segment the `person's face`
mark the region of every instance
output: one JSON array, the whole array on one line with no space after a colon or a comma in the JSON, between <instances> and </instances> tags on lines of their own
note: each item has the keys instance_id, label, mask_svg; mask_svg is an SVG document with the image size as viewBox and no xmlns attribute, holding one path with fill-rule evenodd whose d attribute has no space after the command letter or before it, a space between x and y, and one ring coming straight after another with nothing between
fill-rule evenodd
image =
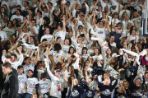
<instances>
[{"instance_id":1,"label":"person's face","mask_svg":"<svg viewBox=\"0 0 148 98\"><path fill-rule=\"evenodd\" d=\"M95 54L99 54L99 50L96 48L95 47L94 52Z\"/></svg>"},{"instance_id":2,"label":"person's face","mask_svg":"<svg viewBox=\"0 0 148 98\"><path fill-rule=\"evenodd\" d=\"M69 40L67 39L65 39L64 43L65 45L69 45Z\"/></svg>"},{"instance_id":3,"label":"person's face","mask_svg":"<svg viewBox=\"0 0 148 98\"><path fill-rule=\"evenodd\" d=\"M34 43L34 41L33 37L30 37L30 42L33 43Z\"/></svg>"},{"instance_id":4,"label":"person's face","mask_svg":"<svg viewBox=\"0 0 148 98\"><path fill-rule=\"evenodd\" d=\"M145 79L148 79L148 73L147 73L144 75Z\"/></svg>"},{"instance_id":5,"label":"person's face","mask_svg":"<svg viewBox=\"0 0 148 98\"><path fill-rule=\"evenodd\" d=\"M17 30L20 34L22 31L21 26L20 28L19 26Z\"/></svg>"},{"instance_id":6,"label":"person's face","mask_svg":"<svg viewBox=\"0 0 148 98\"><path fill-rule=\"evenodd\" d=\"M20 15L20 12L18 11L16 11L16 15Z\"/></svg>"},{"instance_id":7,"label":"person's face","mask_svg":"<svg viewBox=\"0 0 148 98\"><path fill-rule=\"evenodd\" d=\"M55 71L55 76L59 78L60 78L61 74L61 72L59 71Z\"/></svg>"},{"instance_id":8,"label":"person's face","mask_svg":"<svg viewBox=\"0 0 148 98\"><path fill-rule=\"evenodd\" d=\"M89 65L89 61L86 61L85 65L86 64L88 67Z\"/></svg>"},{"instance_id":9,"label":"person's face","mask_svg":"<svg viewBox=\"0 0 148 98\"><path fill-rule=\"evenodd\" d=\"M138 87L142 86L141 85L141 80L140 79L136 79L135 81L135 85Z\"/></svg>"},{"instance_id":10,"label":"person's face","mask_svg":"<svg viewBox=\"0 0 148 98\"><path fill-rule=\"evenodd\" d=\"M109 74L107 73L105 73L103 77L105 78L103 79L109 79Z\"/></svg>"},{"instance_id":11,"label":"person's face","mask_svg":"<svg viewBox=\"0 0 148 98\"><path fill-rule=\"evenodd\" d=\"M21 69L18 69L18 74L22 74L23 72L23 68L19 68Z\"/></svg>"},{"instance_id":12,"label":"person's face","mask_svg":"<svg viewBox=\"0 0 148 98\"><path fill-rule=\"evenodd\" d=\"M4 7L1 7L1 12L2 14L5 10Z\"/></svg>"},{"instance_id":13,"label":"person's face","mask_svg":"<svg viewBox=\"0 0 148 98\"><path fill-rule=\"evenodd\" d=\"M31 59L29 58L25 60L25 64L27 64L27 65L31 63Z\"/></svg>"},{"instance_id":14,"label":"person's face","mask_svg":"<svg viewBox=\"0 0 148 98\"><path fill-rule=\"evenodd\" d=\"M136 31L134 29L132 32L133 37L135 34L136 36Z\"/></svg>"},{"instance_id":15,"label":"person's face","mask_svg":"<svg viewBox=\"0 0 148 98\"><path fill-rule=\"evenodd\" d=\"M83 49L82 53L85 54L87 54L87 50L85 49Z\"/></svg>"},{"instance_id":16,"label":"person's face","mask_svg":"<svg viewBox=\"0 0 148 98\"><path fill-rule=\"evenodd\" d=\"M37 23L33 20L32 23L33 26Z\"/></svg>"},{"instance_id":17,"label":"person's face","mask_svg":"<svg viewBox=\"0 0 148 98\"><path fill-rule=\"evenodd\" d=\"M102 21L98 23L98 26L103 27L104 25Z\"/></svg>"},{"instance_id":18,"label":"person's face","mask_svg":"<svg viewBox=\"0 0 148 98\"><path fill-rule=\"evenodd\" d=\"M61 43L62 41L61 37L60 39L59 37L57 40L57 43Z\"/></svg>"},{"instance_id":19,"label":"person's face","mask_svg":"<svg viewBox=\"0 0 148 98\"><path fill-rule=\"evenodd\" d=\"M135 18L139 16L138 12L134 12L133 15L134 19Z\"/></svg>"},{"instance_id":20,"label":"person's face","mask_svg":"<svg viewBox=\"0 0 148 98\"><path fill-rule=\"evenodd\" d=\"M82 32L83 31L83 27L79 27L79 31Z\"/></svg>"},{"instance_id":21,"label":"person's face","mask_svg":"<svg viewBox=\"0 0 148 98\"><path fill-rule=\"evenodd\" d=\"M2 67L2 71L4 75L7 75L9 72L9 68L7 68L3 66Z\"/></svg>"},{"instance_id":22,"label":"person's face","mask_svg":"<svg viewBox=\"0 0 148 98\"><path fill-rule=\"evenodd\" d=\"M110 42L114 42L115 38L116 37L112 36L110 38Z\"/></svg>"},{"instance_id":23,"label":"person's face","mask_svg":"<svg viewBox=\"0 0 148 98\"><path fill-rule=\"evenodd\" d=\"M47 80L45 79L47 78L42 78L43 81Z\"/></svg>"},{"instance_id":24,"label":"person's face","mask_svg":"<svg viewBox=\"0 0 148 98\"><path fill-rule=\"evenodd\" d=\"M121 33L122 31L122 27L118 26L116 27L115 28L115 29L117 33Z\"/></svg>"},{"instance_id":25,"label":"person's face","mask_svg":"<svg viewBox=\"0 0 148 98\"><path fill-rule=\"evenodd\" d=\"M45 30L45 34L49 34L50 32L49 28L46 28Z\"/></svg>"},{"instance_id":26,"label":"person's face","mask_svg":"<svg viewBox=\"0 0 148 98\"><path fill-rule=\"evenodd\" d=\"M101 60L99 61L101 65L104 65L104 60Z\"/></svg>"},{"instance_id":27,"label":"person's face","mask_svg":"<svg viewBox=\"0 0 148 98\"><path fill-rule=\"evenodd\" d=\"M28 71L28 77L32 77L33 76L33 72L32 71Z\"/></svg>"},{"instance_id":28,"label":"person's face","mask_svg":"<svg viewBox=\"0 0 148 98\"><path fill-rule=\"evenodd\" d=\"M115 14L114 18L118 18L118 14Z\"/></svg>"},{"instance_id":29,"label":"person's face","mask_svg":"<svg viewBox=\"0 0 148 98\"><path fill-rule=\"evenodd\" d=\"M74 53L74 49L72 48L70 48L70 53Z\"/></svg>"},{"instance_id":30,"label":"person's face","mask_svg":"<svg viewBox=\"0 0 148 98\"><path fill-rule=\"evenodd\" d=\"M80 37L78 37L78 43L81 43L82 42L82 38Z\"/></svg>"},{"instance_id":31,"label":"person's face","mask_svg":"<svg viewBox=\"0 0 148 98\"><path fill-rule=\"evenodd\" d=\"M109 49L107 49L107 54L111 54L111 50Z\"/></svg>"},{"instance_id":32,"label":"person's face","mask_svg":"<svg viewBox=\"0 0 148 98\"><path fill-rule=\"evenodd\" d=\"M126 89L128 89L129 85L127 81L124 81L123 84Z\"/></svg>"},{"instance_id":33,"label":"person's face","mask_svg":"<svg viewBox=\"0 0 148 98\"><path fill-rule=\"evenodd\" d=\"M82 13L80 13L79 17L81 18L79 19L84 19L84 16L86 16Z\"/></svg>"},{"instance_id":34,"label":"person's face","mask_svg":"<svg viewBox=\"0 0 148 98\"><path fill-rule=\"evenodd\" d=\"M11 56L11 60L12 62L16 61L16 57L15 56Z\"/></svg>"},{"instance_id":35,"label":"person's face","mask_svg":"<svg viewBox=\"0 0 148 98\"><path fill-rule=\"evenodd\" d=\"M52 6L49 2L48 4L48 8L51 9L52 9Z\"/></svg>"}]
</instances>

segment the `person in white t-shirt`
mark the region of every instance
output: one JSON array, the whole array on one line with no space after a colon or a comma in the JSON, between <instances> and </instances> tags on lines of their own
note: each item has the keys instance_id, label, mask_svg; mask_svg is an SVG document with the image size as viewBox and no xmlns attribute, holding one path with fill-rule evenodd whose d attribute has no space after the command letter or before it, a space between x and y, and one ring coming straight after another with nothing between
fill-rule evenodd
<instances>
[{"instance_id":1,"label":"person in white t-shirt","mask_svg":"<svg viewBox=\"0 0 148 98\"><path fill-rule=\"evenodd\" d=\"M21 21L22 23L23 21L23 16L21 14L20 10L18 10L15 12L17 13L11 16L11 21L15 19L17 19Z\"/></svg>"},{"instance_id":2,"label":"person in white t-shirt","mask_svg":"<svg viewBox=\"0 0 148 98\"><path fill-rule=\"evenodd\" d=\"M65 38L67 33L66 31L61 28L64 28L62 23L60 23L57 25L57 29L54 35L55 39L56 38L60 37L62 40L63 42Z\"/></svg>"},{"instance_id":3,"label":"person in white t-shirt","mask_svg":"<svg viewBox=\"0 0 148 98\"><path fill-rule=\"evenodd\" d=\"M54 71L54 75L49 68L48 64L47 66L46 64L47 71L51 79L51 85L50 94L50 98L62 98L62 92L61 94L62 90L62 84L64 80L63 80L61 76L61 72L60 69L55 69Z\"/></svg>"},{"instance_id":4,"label":"person in white t-shirt","mask_svg":"<svg viewBox=\"0 0 148 98\"><path fill-rule=\"evenodd\" d=\"M34 77L33 78L33 73L35 73L31 70L29 70L28 73L27 86L27 91L25 97L26 98L32 98L35 93L36 95L36 87L38 83L38 79Z\"/></svg>"},{"instance_id":5,"label":"person in white t-shirt","mask_svg":"<svg viewBox=\"0 0 148 98\"><path fill-rule=\"evenodd\" d=\"M41 76L41 80L39 82L39 91L38 89L40 97L43 98L49 98L49 92L51 83L49 79L47 79L47 74L46 73L42 73Z\"/></svg>"},{"instance_id":6,"label":"person in white t-shirt","mask_svg":"<svg viewBox=\"0 0 148 98\"><path fill-rule=\"evenodd\" d=\"M49 28L47 26L44 31L44 34L41 38L40 42L44 41L42 40L47 40L48 42L52 41L53 35L49 34L51 33Z\"/></svg>"},{"instance_id":7,"label":"person in white t-shirt","mask_svg":"<svg viewBox=\"0 0 148 98\"><path fill-rule=\"evenodd\" d=\"M0 24L0 41L3 41L8 39L7 33L2 30L2 26Z\"/></svg>"},{"instance_id":8,"label":"person in white t-shirt","mask_svg":"<svg viewBox=\"0 0 148 98\"><path fill-rule=\"evenodd\" d=\"M19 97L17 98L24 98L26 91L26 87L27 77L25 73L24 75L24 71L23 66L18 66L17 70L18 76L19 90L18 91Z\"/></svg>"},{"instance_id":9,"label":"person in white t-shirt","mask_svg":"<svg viewBox=\"0 0 148 98\"><path fill-rule=\"evenodd\" d=\"M27 74L29 70L34 70L35 65L31 63L31 58L29 57L25 57L23 63L24 61L23 69L24 67L24 73Z\"/></svg>"}]
</instances>

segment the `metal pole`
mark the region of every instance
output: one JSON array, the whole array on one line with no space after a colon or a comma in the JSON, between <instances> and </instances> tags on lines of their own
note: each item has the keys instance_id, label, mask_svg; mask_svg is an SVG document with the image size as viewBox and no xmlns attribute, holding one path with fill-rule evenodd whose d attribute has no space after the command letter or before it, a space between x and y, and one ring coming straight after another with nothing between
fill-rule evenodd
<instances>
[{"instance_id":1,"label":"metal pole","mask_svg":"<svg viewBox=\"0 0 148 98\"><path fill-rule=\"evenodd\" d=\"M146 0L146 7L145 12L146 10L145 15L146 13L145 22L145 34L147 34L147 23L148 13L147 15L148 11L148 0Z\"/></svg>"}]
</instances>

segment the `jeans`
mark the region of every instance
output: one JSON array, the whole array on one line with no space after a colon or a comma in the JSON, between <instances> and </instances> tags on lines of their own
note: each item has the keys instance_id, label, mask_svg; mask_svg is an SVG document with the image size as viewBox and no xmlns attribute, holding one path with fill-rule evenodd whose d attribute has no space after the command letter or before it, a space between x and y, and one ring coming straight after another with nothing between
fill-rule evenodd
<instances>
[{"instance_id":1,"label":"jeans","mask_svg":"<svg viewBox=\"0 0 148 98\"><path fill-rule=\"evenodd\" d=\"M58 98L56 97L50 96L49 98Z\"/></svg>"},{"instance_id":2,"label":"jeans","mask_svg":"<svg viewBox=\"0 0 148 98\"><path fill-rule=\"evenodd\" d=\"M23 93L24 94L20 94L19 93L18 98L25 98L25 94Z\"/></svg>"},{"instance_id":3,"label":"jeans","mask_svg":"<svg viewBox=\"0 0 148 98\"><path fill-rule=\"evenodd\" d=\"M25 98L31 98L32 96L32 94L26 93L25 96Z\"/></svg>"}]
</instances>

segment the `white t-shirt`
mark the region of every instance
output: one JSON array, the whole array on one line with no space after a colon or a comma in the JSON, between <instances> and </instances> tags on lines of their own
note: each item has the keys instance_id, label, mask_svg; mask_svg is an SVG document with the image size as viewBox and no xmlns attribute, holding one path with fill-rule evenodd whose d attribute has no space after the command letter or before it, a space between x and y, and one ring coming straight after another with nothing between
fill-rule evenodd
<instances>
[{"instance_id":1,"label":"white t-shirt","mask_svg":"<svg viewBox=\"0 0 148 98\"><path fill-rule=\"evenodd\" d=\"M62 48L62 50L65 52L63 53L68 53L69 47L71 46L67 45L63 45Z\"/></svg>"},{"instance_id":2,"label":"white t-shirt","mask_svg":"<svg viewBox=\"0 0 148 98\"><path fill-rule=\"evenodd\" d=\"M62 84L63 80L62 82L62 79L59 78L52 74L52 73L47 67L47 71L51 79L51 84L50 95L54 97L61 98Z\"/></svg>"},{"instance_id":3,"label":"white t-shirt","mask_svg":"<svg viewBox=\"0 0 148 98\"><path fill-rule=\"evenodd\" d=\"M20 19L21 21L22 23L23 21L23 16L19 15L21 16L13 15L12 14L11 21L15 19Z\"/></svg>"},{"instance_id":4,"label":"white t-shirt","mask_svg":"<svg viewBox=\"0 0 148 98\"><path fill-rule=\"evenodd\" d=\"M95 30L96 34L97 32L98 37L102 38L104 40L106 37L106 33L105 28L100 28L96 27Z\"/></svg>"},{"instance_id":5,"label":"white t-shirt","mask_svg":"<svg viewBox=\"0 0 148 98\"><path fill-rule=\"evenodd\" d=\"M60 31L55 33L55 38L60 37L63 41L65 39L66 33L65 31Z\"/></svg>"},{"instance_id":6,"label":"white t-shirt","mask_svg":"<svg viewBox=\"0 0 148 98\"><path fill-rule=\"evenodd\" d=\"M52 51L51 50L51 55L55 56L54 57L54 60L56 64L60 59L62 57L63 57L64 54L62 50L58 51L60 52Z\"/></svg>"},{"instance_id":7,"label":"white t-shirt","mask_svg":"<svg viewBox=\"0 0 148 98\"><path fill-rule=\"evenodd\" d=\"M22 75L18 75L18 78L19 88L18 92L19 94L26 93L26 86L27 78L26 74L20 74Z\"/></svg>"},{"instance_id":8,"label":"white t-shirt","mask_svg":"<svg viewBox=\"0 0 148 98\"><path fill-rule=\"evenodd\" d=\"M45 79L47 80L40 80L39 83L39 90L41 93L42 94L48 93L50 88L50 85L51 83L49 79Z\"/></svg>"},{"instance_id":9,"label":"white t-shirt","mask_svg":"<svg viewBox=\"0 0 148 98\"><path fill-rule=\"evenodd\" d=\"M31 78L28 78L27 81L27 93L32 94L33 94L34 90L35 92L35 87L37 83L38 85L38 81L37 78L33 78L35 77Z\"/></svg>"},{"instance_id":10,"label":"white t-shirt","mask_svg":"<svg viewBox=\"0 0 148 98\"><path fill-rule=\"evenodd\" d=\"M26 75L28 72L28 70L30 70L34 71L34 64L28 64L30 65L26 65L22 66L24 67L24 71Z\"/></svg>"},{"instance_id":11,"label":"white t-shirt","mask_svg":"<svg viewBox=\"0 0 148 98\"><path fill-rule=\"evenodd\" d=\"M6 32L2 31L0 31L0 35L1 41L7 40L8 39L7 34Z\"/></svg>"},{"instance_id":12,"label":"white t-shirt","mask_svg":"<svg viewBox=\"0 0 148 98\"><path fill-rule=\"evenodd\" d=\"M42 36L40 41L42 42L45 38L49 43L52 39L53 37L53 36L49 34L46 34Z\"/></svg>"}]
</instances>

